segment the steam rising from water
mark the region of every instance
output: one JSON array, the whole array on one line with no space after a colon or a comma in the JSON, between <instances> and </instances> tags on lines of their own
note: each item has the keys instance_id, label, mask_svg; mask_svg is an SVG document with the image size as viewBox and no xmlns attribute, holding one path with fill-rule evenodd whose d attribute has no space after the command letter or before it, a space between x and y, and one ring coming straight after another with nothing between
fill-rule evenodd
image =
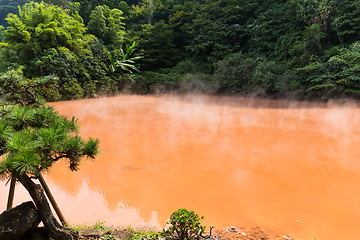
<instances>
[{"instance_id":1,"label":"steam rising from water","mask_svg":"<svg viewBox=\"0 0 360 240\"><path fill-rule=\"evenodd\" d=\"M46 176L65 215L72 222L94 222L99 219L115 225L143 225L158 226L166 222L172 211L183 206L205 216L205 223L220 228L231 226L256 226L309 239L355 239L360 233L357 227L360 223L359 207L360 193L358 185L360 180L359 149L359 127L360 107L355 104L315 103L250 99L230 97L191 96L187 95L164 96L126 96L53 103L62 114L78 117L82 126L82 136L100 137L102 154L93 162L83 161L79 172L71 173L62 162L57 163L50 174ZM7 192L5 186L0 192L5 196ZM5 207L6 201L0 203Z\"/></svg>"}]
</instances>

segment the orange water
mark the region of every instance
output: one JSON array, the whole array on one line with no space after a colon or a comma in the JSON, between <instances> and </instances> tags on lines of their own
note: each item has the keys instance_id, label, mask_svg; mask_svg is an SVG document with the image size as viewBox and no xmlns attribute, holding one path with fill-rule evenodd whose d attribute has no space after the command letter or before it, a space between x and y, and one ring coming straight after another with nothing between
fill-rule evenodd
<instances>
[{"instance_id":1,"label":"orange water","mask_svg":"<svg viewBox=\"0 0 360 240\"><path fill-rule=\"evenodd\" d=\"M82 127L81 134L84 138L90 136L101 139L101 154L93 161L82 161L79 172L70 172L64 162L56 163L46 178L65 216L71 224L93 223L97 220L104 220L108 224L158 227L166 222L172 212L181 206L205 216L204 223L221 228L232 227L259 227L279 233L292 235L296 239L330 240L335 239L360 239L360 107L355 103L339 104L302 103L289 101L259 100L231 97L184 96L164 96L127 96L52 103L62 115L78 117ZM5 210L8 186L0 185L0 205ZM15 197L15 204L27 199L27 193L19 185Z\"/></svg>"}]
</instances>

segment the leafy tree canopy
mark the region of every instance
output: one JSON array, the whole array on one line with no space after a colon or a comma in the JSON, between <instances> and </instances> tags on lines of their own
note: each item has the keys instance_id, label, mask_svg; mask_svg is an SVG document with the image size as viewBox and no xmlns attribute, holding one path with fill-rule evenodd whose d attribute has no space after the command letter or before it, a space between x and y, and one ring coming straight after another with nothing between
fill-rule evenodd
<instances>
[{"instance_id":1,"label":"leafy tree canopy","mask_svg":"<svg viewBox=\"0 0 360 240\"><path fill-rule=\"evenodd\" d=\"M90 19L87 27L89 32L90 33L95 35L104 45L109 46L113 49L118 48L123 41L123 39L125 32L124 23L121 21L125 18L122 16L123 12L118 9L110 9L108 6L104 5L102 6L98 6L92 11L90 15Z\"/></svg>"},{"instance_id":2,"label":"leafy tree canopy","mask_svg":"<svg viewBox=\"0 0 360 240\"><path fill-rule=\"evenodd\" d=\"M92 96L95 94L97 88L94 78L99 80L105 77L105 73L99 65L99 60L93 59L93 52L98 53L94 50L99 43L95 36L86 34L86 29L80 16L76 14L70 15L63 9L55 5L51 5L43 2L39 3L32 2L25 4L20 10L19 16L11 13L7 19L9 26L4 32L5 38L0 46L0 59L2 60L1 67L3 71L13 67L23 66L24 75L30 78L51 75L56 75L59 86L58 93L47 96L48 100L81 98L86 94Z\"/></svg>"},{"instance_id":3,"label":"leafy tree canopy","mask_svg":"<svg viewBox=\"0 0 360 240\"><path fill-rule=\"evenodd\" d=\"M84 0L71 4L64 0L45 0L62 8L40 3L22 6L20 17L8 16L10 27L4 31L5 38L0 47L0 70L4 71L11 67L24 66L24 72L27 77L45 76L52 73L58 76L59 94L63 98L80 98L84 96L95 96L99 93L105 94L114 93L125 84L121 79L121 72L112 71L110 66L123 56L120 49L124 49L126 43L131 45L135 40L140 53L146 58L139 60L142 70L157 72L133 78L128 83L138 85L149 80L149 90L154 82L164 82L170 86L180 86L179 81L180 77L169 69L183 62L191 63L193 70L216 76L223 72L226 79L215 79L212 83L221 81L218 92L238 94L251 91L264 92L281 96L290 95L294 90L296 96L319 96L315 92L323 94L330 89L308 87L309 81L303 81L307 75L300 69L313 68L314 64L324 65L342 49L348 49L360 38L360 1L343 0L340 5L338 0L248 0L194 0L190 1L178 0ZM228 59L232 56L245 56L255 65L244 72L238 72L243 63L237 62L233 64L234 74L218 63ZM163 81L154 81L145 76L159 76L163 79L174 79ZM314 80L321 71L311 71ZM349 82L341 93L348 93ZM65 16L61 20L50 16ZM108 49L109 54L103 50L103 45ZM83 18L88 30L82 23ZM272 71L270 66L277 66ZM75 13L79 11L81 18ZM61 14L54 14L57 10Z\"/></svg>"},{"instance_id":4,"label":"leafy tree canopy","mask_svg":"<svg viewBox=\"0 0 360 240\"><path fill-rule=\"evenodd\" d=\"M18 6L21 6L27 2L29 2L29 0L0 0L0 25L7 26L8 26L6 21L5 19L8 13L12 13L17 14L18 12Z\"/></svg>"},{"instance_id":5,"label":"leafy tree canopy","mask_svg":"<svg viewBox=\"0 0 360 240\"><path fill-rule=\"evenodd\" d=\"M3 34L5 38L3 42L10 46L17 52L20 57L21 64L25 64L38 54L47 49L63 47L78 54L84 50L84 34L86 29L79 15L71 16L67 14L64 10L57 6L47 4L42 2L41 3L29 2L19 9L19 15L11 14L5 19L8 21L9 26L4 32Z\"/></svg>"}]
</instances>

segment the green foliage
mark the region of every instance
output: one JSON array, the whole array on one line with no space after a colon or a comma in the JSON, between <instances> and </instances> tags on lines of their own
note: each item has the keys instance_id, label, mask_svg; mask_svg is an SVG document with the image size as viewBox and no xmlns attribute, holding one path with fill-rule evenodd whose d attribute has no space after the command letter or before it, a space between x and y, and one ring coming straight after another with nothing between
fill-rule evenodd
<instances>
[{"instance_id":1,"label":"green foliage","mask_svg":"<svg viewBox=\"0 0 360 240\"><path fill-rule=\"evenodd\" d=\"M135 49L136 44L135 40L130 46L126 44L126 47L124 52L122 49L120 49L121 53L121 59L115 62L117 68L118 66L121 70L126 71L132 73L132 71L131 69L135 70L136 72L140 72L140 71L135 65L135 61L142 59L143 59L143 56L141 56L131 57Z\"/></svg>"},{"instance_id":2,"label":"green foliage","mask_svg":"<svg viewBox=\"0 0 360 240\"><path fill-rule=\"evenodd\" d=\"M118 7L119 6L120 0L82 0L74 3L80 4L78 10L79 14L83 20L85 25L86 25L89 23L90 17L91 14L94 9L99 6L106 6L110 8L108 9L112 9L117 8L121 10L123 10Z\"/></svg>"},{"instance_id":3,"label":"green foliage","mask_svg":"<svg viewBox=\"0 0 360 240\"><path fill-rule=\"evenodd\" d=\"M247 92L255 88L256 86L252 81L255 69L258 64L257 59L252 58L239 52L218 62L215 69L214 76L218 84L219 89L219 93L230 93L237 94Z\"/></svg>"},{"instance_id":4,"label":"green foliage","mask_svg":"<svg viewBox=\"0 0 360 240\"><path fill-rule=\"evenodd\" d=\"M120 75L121 74L116 71L119 67L122 71L126 71L132 73L131 69L135 70L136 72L140 72L140 71L135 65L135 61L136 61L143 58L143 56L130 57L135 49L136 42L134 41L131 46L126 45L126 48L124 52L121 48L120 50L121 56L120 55L121 58L117 60L115 56L103 46L103 50L107 58L106 57L102 65L110 77L115 78L113 79L118 79Z\"/></svg>"},{"instance_id":5,"label":"green foliage","mask_svg":"<svg viewBox=\"0 0 360 240\"><path fill-rule=\"evenodd\" d=\"M145 71L140 75L135 75L130 79L124 79L127 83L131 92L140 94L163 93L171 92L176 93L196 93L211 94L215 93L217 88L216 83L212 79L211 75L199 72L197 72L195 66L189 61L183 61L178 63L175 67L171 68L161 69L155 72L151 71Z\"/></svg>"},{"instance_id":6,"label":"green foliage","mask_svg":"<svg viewBox=\"0 0 360 240\"><path fill-rule=\"evenodd\" d=\"M96 230L100 231L104 231L105 233L105 235L103 237L104 240L114 240L115 238L113 234L113 233L112 229L106 226L105 225L105 221L102 222L98 221L97 221L95 225L90 228Z\"/></svg>"},{"instance_id":7,"label":"green foliage","mask_svg":"<svg viewBox=\"0 0 360 240\"><path fill-rule=\"evenodd\" d=\"M194 64L187 60L179 62L176 66L171 69L171 71L177 74L185 74L194 72L195 70Z\"/></svg>"},{"instance_id":8,"label":"green foliage","mask_svg":"<svg viewBox=\"0 0 360 240\"><path fill-rule=\"evenodd\" d=\"M1 103L0 116L0 153L3 158L0 164L0 176L7 177L11 175L18 177L22 175L37 177L40 172L48 169L52 163L61 159L67 159L71 170L77 170L80 161L82 157L87 157L93 159L98 152L98 148L99 140L90 138L88 141L84 141L79 135L79 126L75 118L69 119L61 116L51 107L37 100L33 89L46 86L50 80L48 79L41 79L34 83L27 79L17 77L10 74L1 76L1 91L6 100Z\"/></svg>"},{"instance_id":9,"label":"green foliage","mask_svg":"<svg viewBox=\"0 0 360 240\"><path fill-rule=\"evenodd\" d=\"M133 233L133 237L132 240L157 240L161 237L161 233L158 232L153 229L145 228L135 229L131 227L130 227L126 229L123 229L129 231Z\"/></svg>"},{"instance_id":10,"label":"green foliage","mask_svg":"<svg viewBox=\"0 0 360 240\"><path fill-rule=\"evenodd\" d=\"M142 0L139 4L135 6L133 5L130 12L131 13L128 19L128 22L139 25L144 24L149 24L158 22L166 19L171 13L171 7L170 5L162 4L164 3L160 0Z\"/></svg>"},{"instance_id":11,"label":"green foliage","mask_svg":"<svg viewBox=\"0 0 360 240\"><path fill-rule=\"evenodd\" d=\"M122 43L124 34L125 34L124 27L124 23L121 21L125 18L122 16L123 12L118 9L110 9L108 6L104 5L102 6L98 6L90 13L89 21L87 26L89 33L94 34L104 45L113 49L120 45Z\"/></svg>"},{"instance_id":12,"label":"green foliage","mask_svg":"<svg viewBox=\"0 0 360 240\"><path fill-rule=\"evenodd\" d=\"M115 75L116 68L117 64L116 65L117 61L114 55L112 55L110 51L108 51L103 45L103 50L106 55L107 59L105 57L105 61L101 63L103 67L110 77L112 77L116 79L118 76Z\"/></svg>"},{"instance_id":13,"label":"green foliage","mask_svg":"<svg viewBox=\"0 0 360 240\"><path fill-rule=\"evenodd\" d=\"M168 229L163 231L162 235L172 237L176 239L183 240L188 240L195 239L199 238L206 228L200 224L200 220L204 218L202 215L201 219L198 214L193 211L189 211L185 208L181 208L171 214L170 219L168 223L172 225Z\"/></svg>"},{"instance_id":14,"label":"green foliage","mask_svg":"<svg viewBox=\"0 0 360 240\"><path fill-rule=\"evenodd\" d=\"M211 75L199 72L197 73L190 73L184 74L180 77L178 89L177 88L176 92L181 93L185 93L208 94L212 94L217 93L218 86L217 86L216 82L214 82Z\"/></svg>"},{"instance_id":15,"label":"green foliage","mask_svg":"<svg viewBox=\"0 0 360 240\"><path fill-rule=\"evenodd\" d=\"M129 34L129 40L137 42L140 52L144 57L144 59L140 60L141 68L146 71L162 68L172 67L176 64L179 59L178 53L177 49L175 49L173 32L166 23L162 20L154 24L143 24L139 26L134 26L134 28Z\"/></svg>"},{"instance_id":16,"label":"green foliage","mask_svg":"<svg viewBox=\"0 0 360 240\"><path fill-rule=\"evenodd\" d=\"M149 234L133 233L133 237L132 240L155 240L159 239L159 234L157 233Z\"/></svg>"},{"instance_id":17,"label":"green foliage","mask_svg":"<svg viewBox=\"0 0 360 240\"><path fill-rule=\"evenodd\" d=\"M91 51L86 48L90 42L95 38L84 34L86 29L82 23L78 21L76 16L72 17L59 7L43 3L36 3L32 2L24 5L19 11L19 15L10 14L7 19L9 26L4 32L5 40L1 43L0 56L2 61L1 67L3 71L10 67L24 66L23 72L29 78L50 75L56 75L59 79L60 84L78 76L81 67L78 61L79 56L91 55Z\"/></svg>"},{"instance_id":18,"label":"green foliage","mask_svg":"<svg viewBox=\"0 0 360 240\"><path fill-rule=\"evenodd\" d=\"M3 96L11 93L11 101L14 103L20 103L24 104L27 102L35 103L35 95L41 98L45 98L45 96L51 99L60 99L60 97L57 90L55 90L58 86L57 78L53 76L50 76L38 78L28 79L23 76L23 72L21 67L13 69L0 74L0 78L2 81L0 84L0 92Z\"/></svg>"},{"instance_id":19,"label":"green foliage","mask_svg":"<svg viewBox=\"0 0 360 240\"><path fill-rule=\"evenodd\" d=\"M356 42L348 48L341 49L337 55L333 56L327 61L323 63L319 62L315 62L298 69L303 85L307 86L307 93L328 97L345 96L351 96L360 97L360 42Z\"/></svg>"},{"instance_id":20,"label":"green foliage","mask_svg":"<svg viewBox=\"0 0 360 240\"><path fill-rule=\"evenodd\" d=\"M0 25L7 26L8 26L6 20L5 21L6 16L10 13L17 14L18 12L18 6L21 6L27 2L30 2L27 0L0 0Z\"/></svg>"},{"instance_id":21,"label":"green foliage","mask_svg":"<svg viewBox=\"0 0 360 240\"><path fill-rule=\"evenodd\" d=\"M19 9L19 15L10 14L6 19L8 22L9 26L4 33L6 43L13 44L19 55L23 58L22 61L24 62L28 61L38 54L47 49L61 46L78 53L82 51L81 46L81 41L86 30L83 24L73 17L72 17L67 14L60 8L56 6L43 3L36 3L33 2L25 4L22 8Z\"/></svg>"},{"instance_id":22,"label":"green foliage","mask_svg":"<svg viewBox=\"0 0 360 240\"><path fill-rule=\"evenodd\" d=\"M63 99L79 99L83 98L84 94L84 90L81 86L76 79L69 79L69 81L68 81L63 84L61 93Z\"/></svg>"},{"instance_id":23,"label":"green foliage","mask_svg":"<svg viewBox=\"0 0 360 240\"><path fill-rule=\"evenodd\" d=\"M305 23L298 18L296 8L291 7L294 3L291 2L287 4L275 4L265 11L259 14L259 15L252 23L247 26L247 30L252 37L247 41L246 45L248 49L247 52L251 55L263 55L268 57L271 59L286 59L290 57L289 52L293 45L302 38L302 33Z\"/></svg>"},{"instance_id":24,"label":"green foliage","mask_svg":"<svg viewBox=\"0 0 360 240\"><path fill-rule=\"evenodd\" d=\"M119 89L124 88L124 85L128 85L130 87L126 80L130 78L130 83L132 82L132 78L127 74L123 77L120 76L125 72L133 73L132 70L136 70L134 71L139 72L141 71L135 66L135 61L136 61L144 57L140 56L132 57L133 51L135 50L136 42L133 42L133 44L129 46L127 44L125 51L120 49L121 56L118 60L117 56L109 51L103 46L102 47L104 54L103 61L99 62L108 75L102 79L100 89L102 91L98 91L102 94L117 93Z\"/></svg>"},{"instance_id":25,"label":"green foliage","mask_svg":"<svg viewBox=\"0 0 360 240\"><path fill-rule=\"evenodd\" d=\"M51 5L55 5L61 8L67 13L70 15L75 15L79 17L80 17L78 20L81 20L82 23L82 19L81 18L78 14L80 4L76 2L72 2L67 0L44 0L46 1L40 0L35 0L35 2L44 2Z\"/></svg>"},{"instance_id":26,"label":"green foliage","mask_svg":"<svg viewBox=\"0 0 360 240\"><path fill-rule=\"evenodd\" d=\"M136 74L134 83L131 86L130 90L133 92L140 94L159 93L168 92L178 88L178 79L170 75L156 72L146 71L141 75L137 75Z\"/></svg>"},{"instance_id":27,"label":"green foliage","mask_svg":"<svg viewBox=\"0 0 360 240\"><path fill-rule=\"evenodd\" d=\"M152 228L143 227L139 228L130 226L120 230L131 232L133 235L133 240L156 240L160 237L160 233L154 229ZM115 239L114 236L114 231L117 231L111 226L107 226L105 225L106 221L98 221L94 224L90 225L71 225L73 224L66 226L78 231L79 231L87 229L92 229L96 230L105 231L104 239Z\"/></svg>"},{"instance_id":28,"label":"green foliage","mask_svg":"<svg viewBox=\"0 0 360 240\"><path fill-rule=\"evenodd\" d=\"M72 78L76 76L79 72L75 66L77 65L76 60L76 55L72 52L65 48L60 48L56 49L54 48L50 48L45 50L38 55L31 61L30 66L35 68L31 70L33 70L36 76L45 76L49 75L54 74L62 81L66 79Z\"/></svg>"},{"instance_id":29,"label":"green foliage","mask_svg":"<svg viewBox=\"0 0 360 240\"><path fill-rule=\"evenodd\" d=\"M86 29L80 17L74 13L72 17L60 7L43 3L37 3L31 2L21 7L19 16L13 14L7 19L10 25L4 32L5 40L0 46L1 70L5 71L11 68L23 66L24 75L30 78L51 75L56 76L59 88L53 94L45 95L47 100L68 99L81 98L85 96L94 97L100 94L116 93L118 89L118 83L112 79L105 70L102 64L104 53L102 45L96 37L92 35L85 34ZM90 23L93 31L98 31L102 33L99 37L101 41L107 42L117 55L121 55L122 62L116 61L116 64L123 68L138 69L132 64L136 57L124 59L120 47L111 44L121 44L124 31L122 22L121 11L116 9L111 10L106 6L99 6L94 12L94 16L99 12L104 16L104 28L100 29ZM134 48L130 46L132 52ZM92 20L97 21L96 17Z\"/></svg>"},{"instance_id":30,"label":"green foliage","mask_svg":"<svg viewBox=\"0 0 360 240\"><path fill-rule=\"evenodd\" d=\"M360 32L359 33L360 15L360 1L343 1L341 4L336 6L337 13L334 17L332 24L336 32L341 44L348 44L358 40ZM334 3L338 3L335 0Z\"/></svg>"},{"instance_id":31,"label":"green foliage","mask_svg":"<svg viewBox=\"0 0 360 240\"><path fill-rule=\"evenodd\" d=\"M4 40L0 44L0 72L23 66L24 75L29 78L51 75L56 75L59 86L57 93L50 99L65 98L95 97L99 94L114 94L123 88L132 92L142 94L167 91L184 92L197 91L207 93L285 96L295 96L300 99L311 97L357 96L357 64L353 65L345 58L345 53L360 38L360 1L345 0L340 2L333 0L265 0L205 0L195 1L173 0L85 0L80 3L71 3L61 0L46 0L61 7L40 3L30 3L21 7L19 17L11 13L7 19L9 26L3 33ZM135 41L140 54L145 57L134 64L134 57L127 57L125 43L129 44L128 51ZM140 65L143 72L139 75L129 76L126 72L138 70ZM1 1L12 6L18 2ZM84 27L82 17L88 29Z\"/></svg>"},{"instance_id":32,"label":"green foliage","mask_svg":"<svg viewBox=\"0 0 360 240\"><path fill-rule=\"evenodd\" d=\"M283 62L277 61L270 61L263 57L249 57L249 55L240 52L235 54L230 55L223 60L218 62L213 76L214 80L217 84L219 94L243 94L255 96L260 96L271 95L280 93L283 95L287 95L287 91L294 88L291 87L289 75L287 74L288 68Z\"/></svg>"},{"instance_id":33,"label":"green foliage","mask_svg":"<svg viewBox=\"0 0 360 240\"><path fill-rule=\"evenodd\" d=\"M188 37L186 49L194 56L195 60L201 62L205 71L212 72L214 63L222 59L228 54L232 52L237 52L241 50L246 41L249 37L246 27L247 23L255 17L257 2L255 1L238 1L226 0L212 1L208 0L198 4L194 3L194 9L191 14L193 20L185 24L183 28Z\"/></svg>"},{"instance_id":34,"label":"green foliage","mask_svg":"<svg viewBox=\"0 0 360 240\"><path fill-rule=\"evenodd\" d=\"M120 1L118 5L118 9L122 11L125 16L128 16L130 13L131 7L124 1Z\"/></svg>"}]
</instances>

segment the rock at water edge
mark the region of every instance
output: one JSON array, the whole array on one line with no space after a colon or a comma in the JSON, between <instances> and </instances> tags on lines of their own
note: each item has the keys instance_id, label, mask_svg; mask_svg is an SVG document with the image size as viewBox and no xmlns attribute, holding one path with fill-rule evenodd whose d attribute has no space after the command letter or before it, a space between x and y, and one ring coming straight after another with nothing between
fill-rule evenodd
<instances>
[{"instance_id":1,"label":"rock at water edge","mask_svg":"<svg viewBox=\"0 0 360 240\"><path fill-rule=\"evenodd\" d=\"M40 218L33 202L29 201L30 202L25 202L9 210L3 212L0 216L0 240L19 240L27 232L33 229L37 228L40 222Z\"/></svg>"}]
</instances>

